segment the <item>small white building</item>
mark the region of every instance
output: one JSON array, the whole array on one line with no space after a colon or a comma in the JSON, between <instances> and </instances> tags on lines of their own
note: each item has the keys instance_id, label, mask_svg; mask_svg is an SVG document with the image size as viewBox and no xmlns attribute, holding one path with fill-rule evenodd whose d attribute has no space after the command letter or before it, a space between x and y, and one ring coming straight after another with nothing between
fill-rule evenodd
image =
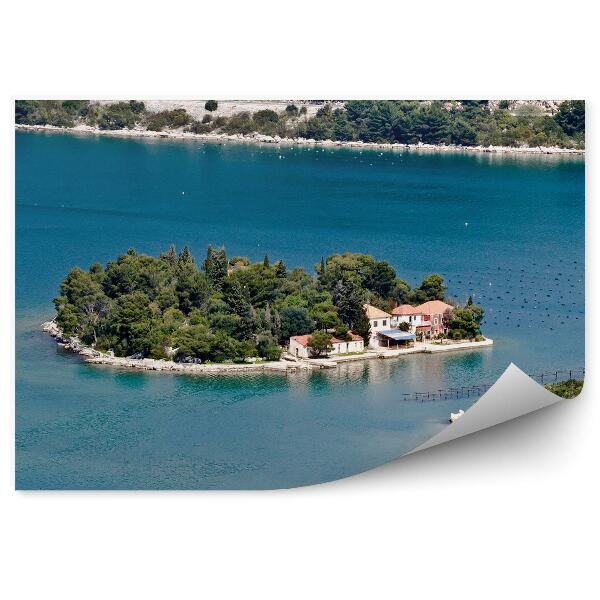
<instances>
[{"instance_id":1,"label":"small white building","mask_svg":"<svg viewBox=\"0 0 600 600\"><path fill-rule=\"evenodd\" d=\"M348 341L332 337L331 341L333 349L328 355L344 354L358 352L364 352L364 341L362 337L350 332L349 333L352 339ZM313 356L309 343L311 335L303 335L290 337L289 346L289 353L298 358L309 358Z\"/></svg>"},{"instance_id":2,"label":"small white building","mask_svg":"<svg viewBox=\"0 0 600 600\"><path fill-rule=\"evenodd\" d=\"M391 320L392 316L384 311L378 308L368 304L364 304L363 308L370 324L370 333L369 346L375 348L380 345L378 335L378 331L389 330L391 326Z\"/></svg>"},{"instance_id":3,"label":"small white building","mask_svg":"<svg viewBox=\"0 0 600 600\"><path fill-rule=\"evenodd\" d=\"M423 312L416 307L406 304L404 304L397 307L392 310L391 323L392 327L398 328L401 322L408 323L410 332L414 333L416 329L424 324L423 319Z\"/></svg>"}]
</instances>

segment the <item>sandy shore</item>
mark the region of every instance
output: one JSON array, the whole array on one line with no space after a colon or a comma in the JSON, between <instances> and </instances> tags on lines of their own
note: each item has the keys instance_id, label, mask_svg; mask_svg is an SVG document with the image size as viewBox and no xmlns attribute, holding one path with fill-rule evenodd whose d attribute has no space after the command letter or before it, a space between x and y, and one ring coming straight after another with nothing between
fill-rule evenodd
<instances>
[{"instance_id":1,"label":"sandy shore","mask_svg":"<svg viewBox=\"0 0 600 600\"><path fill-rule=\"evenodd\" d=\"M343 363L368 360L398 358L405 355L421 353L427 354L451 351L476 349L493 345L493 340L487 338L479 342L449 342L443 345L423 342L418 342L412 347L393 350L369 350L360 355L334 356L327 358L304 360L291 359L270 362L235 364L189 364L148 358L140 359L113 356L112 354L104 353L85 345L76 337L65 336L55 321L49 321L42 324L42 330L50 334L59 345L82 357L87 363L108 365L113 367L152 371L160 371L192 375L213 374L239 374L257 372L292 372L302 370L335 368Z\"/></svg>"},{"instance_id":2,"label":"sandy shore","mask_svg":"<svg viewBox=\"0 0 600 600\"><path fill-rule=\"evenodd\" d=\"M257 133L245 135L241 134L197 134L180 130L159 132L142 129L102 130L98 128L85 125L78 125L72 128L65 128L48 125L31 125L15 124L15 129L21 130L47 132L54 132L87 135L101 135L111 137L186 140L195 140L201 142L214 142L259 143L285 145L331 147L342 147L383 150L398 150L473 153L508 154L519 155L585 155L585 150L550 147L464 146L452 145L381 143L354 141L345 141L319 140L300 138L282 138L278 136L269 136Z\"/></svg>"}]
</instances>

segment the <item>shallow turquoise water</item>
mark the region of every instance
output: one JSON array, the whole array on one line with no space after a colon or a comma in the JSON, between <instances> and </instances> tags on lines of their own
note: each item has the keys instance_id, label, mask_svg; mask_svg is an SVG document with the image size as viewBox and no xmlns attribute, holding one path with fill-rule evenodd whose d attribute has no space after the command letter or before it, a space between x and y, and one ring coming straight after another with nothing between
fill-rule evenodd
<instances>
[{"instance_id":1,"label":"shallow turquoise water","mask_svg":"<svg viewBox=\"0 0 600 600\"><path fill-rule=\"evenodd\" d=\"M17 132L16 136L17 324L16 484L18 488L270 488L316 483L354 474L399 456L442 428L449 412L470 405L466 398L425 403L403 400L403 393L494 381L511 361L528 372L584 366L584 161L578 158L438 155L389 152L140 141ZM444 273L453 295L464 300L470 292L486 309L485 333L496 340L493 348L438 356L417 356L352 365L334 372L214 378L124 372L88 365L58 349L39 329L40 322L54 315L51 300L69 266L108 260L131 246L154 255L172 243L188 244L200 260L208 244L225 244L229 255L281 258L289 265L310 268L324 255L344 250L366 252L391 262L401 276L414 283L432 271Z\"/></svg>"}]
</instances>

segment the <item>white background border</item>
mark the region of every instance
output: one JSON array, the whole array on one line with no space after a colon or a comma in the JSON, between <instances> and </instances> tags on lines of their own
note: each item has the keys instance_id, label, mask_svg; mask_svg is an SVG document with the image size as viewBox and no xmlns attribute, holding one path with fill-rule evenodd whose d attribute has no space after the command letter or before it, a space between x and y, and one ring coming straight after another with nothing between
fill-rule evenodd
<instances>
[{"instance_id":1,"label":"white background border","mask_svg":"<svg viewBox=\"0 0 600 600\"><path fill-rule=\"evenodd\" d=\"M91 5L73 1L13 3L0 9L3 74L1 245L2 269L1 317L0 512L1 591L4 598L269 598L545 598L586 598L597 592L598 476L600 405L597 372L598 319L588 321L587 380L583 396L476 435L404 459L349 480L299 490L252 493L18 493L14 491L13 327L14 321L13 99L19 97L291 98L296 97L375 97L586 98L588 119L587 168L587 305L598 306L598 282L589 266L599 258L595 149L598 138L597 107L597 24L587 2L389 2L317 2L191 3L173 0L168 3L105 1Z\"/></svg>"}]
</instances>

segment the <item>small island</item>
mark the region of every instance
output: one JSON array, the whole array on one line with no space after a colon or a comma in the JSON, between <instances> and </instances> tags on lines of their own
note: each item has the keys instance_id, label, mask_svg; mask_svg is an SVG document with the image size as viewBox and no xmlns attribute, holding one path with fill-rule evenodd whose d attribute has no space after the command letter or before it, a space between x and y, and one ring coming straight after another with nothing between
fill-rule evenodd
<instances>
[{"instance_id":1,"label":"small island","mask_svg":"<svg viewBox=\"0 0 600 600\"><path fill-rule=\"evenodd\" d=\"M174 245L156 258L130 250L105 266L95 262L87 271L74 266L60 285L60 294L54 299L56 318L42 326L61 344L81 355L89 362L144 369L186 372L220 372L263 369L328 368L344 361L394 357L409 353L446 351L492 345L480 332L484 311L470 298L463 304L447 297L443 276L436 274L426 276L418 287L411 287L388 262L360 253L335 254L321 260L312 276L302 268L289 269L281 259L273 263L266 255L263 261L252 263L245 257L235 256L228 259L224 248L209 247L200 268L187 246L178 253Z\"/></svg>"}]
</instances>

